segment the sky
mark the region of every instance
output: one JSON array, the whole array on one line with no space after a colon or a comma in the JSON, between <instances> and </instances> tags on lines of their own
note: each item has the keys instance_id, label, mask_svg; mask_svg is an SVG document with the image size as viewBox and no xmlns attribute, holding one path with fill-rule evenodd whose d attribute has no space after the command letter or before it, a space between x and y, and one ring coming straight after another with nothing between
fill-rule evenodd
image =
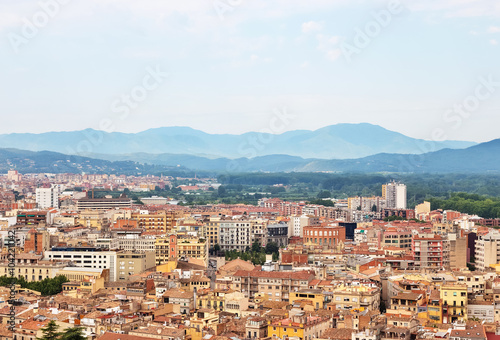
<instances>
[{"instance_id":1,"label":"sky","mask_svg":"<svg viewBox=\"0 0 500 340\"><path fill-rule=\"evenodd\" d=\"M199 0L174 1L155 0L1 0L0 5L0 133L64 131L92 128L106 131L137 132L161 126L186 126L212 133L240 133L255 131L278 133L300 129L312 130L338 123L372 123L417 138L466 140L480 142L499 138L500 108L500 2L488 0L363 1L359 0Z\"/></svg>"}]
</instances>

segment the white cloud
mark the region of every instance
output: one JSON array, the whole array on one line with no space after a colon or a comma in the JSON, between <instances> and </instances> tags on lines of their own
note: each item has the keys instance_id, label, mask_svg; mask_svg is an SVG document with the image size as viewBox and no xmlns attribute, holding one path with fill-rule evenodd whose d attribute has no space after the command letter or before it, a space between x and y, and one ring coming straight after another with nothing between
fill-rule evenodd
<instances>
[{"instance_id":1,"label":"white cloud","mask_svg":"<svg viewBox=\"0 0 500 340\"><path fill-rule=\"evenodd\" d=\"M309 33L322 31L324 26L324 25L322 22L310 21L302 24L302 32L306 34Z\"/></svg>"},{"instance_id":2,"label":"white cloud","mask_svg":"<svg viewBox=\"0 0 500 340\"><path fill-rule=\"evenodd\" d=\"M487 31L489 33L500 33L500 27L494 26L490 26Z\"/></svg>"},{"instance_id":3,"label":"white cloud","mask_svg":"<svg viewBox=\"0 0 500 340\"><path fill-rule=\"evenodd\" d=\"M310 65L311 64L307 61L304 61L300 66L300 68L308 68Z\"/></svg>"},{"instance_id":4,"label":"white cloud","mask_svg":"<svg viewBox=\"0 0 500 340\"><path fill-rule=\"evenodd\" d=\"M491 43L489 44L494 45L498 45L498 41L496 39L492 39L488 41Z\"/></svg>"},{"instance_id":5,"label":"white cloud","mask_svg":"<svg viewBox=\"0 0 500 340\"><path fill-rule=\"evenodd\" d=\"M316 37L318 41L318 50L325 52L327 59L334 61L340 56L341 52L339 48L338 49L338 45L340 41L340 37L338 36L331 36L319 34Z\"/></svg>"},{"instance_id":6,"label":"white cloud","mask_svg":"<svg viewBox=\"0 0 500 340\"><path fill-rule=\"evenodd\" d=\"M338 47L337 49L334 49L327 52L327 58L332 61L334 61L338 59L338 58L341 54L341 51Z\"/></svg>"},{"instance_id":7,"label":"white cloud","mask_svg":"<svg viewBox=\"0 0 500 340\"><path fill-rule=\"evenodd\" d=\"M328 49L332 46L338 44L340 40L340 36L330 36L319 34L318 36L317 34L318 45L318 49L323 50Z\"/></svg>"}]
</instances>

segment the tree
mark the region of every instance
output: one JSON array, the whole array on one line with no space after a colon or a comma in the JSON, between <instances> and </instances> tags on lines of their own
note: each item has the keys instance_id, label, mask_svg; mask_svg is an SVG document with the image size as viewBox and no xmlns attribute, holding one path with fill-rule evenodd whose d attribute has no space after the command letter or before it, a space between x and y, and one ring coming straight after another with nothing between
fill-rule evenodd
<instances>
[{"instance_id":1,"label":"tree","mask_svg":"<svg viewBox=\"0 0 500 340\"><path fill-rule=\"evenodd\" d=\"M44 296L54 295L60 293L62 290L62 285L69 280L63 275L59 275L53 278L46 278L41 281L37 281L27 282L23 276L19 276L17 282L22 288L26 288L40 292ZM6 286L10 284L11 278L7 276L2 276L0 279L0 286Z\"/></svg>"},{"instance_id":2,"label":"tree","mask_svg":"<svg viewBox=\"0 0 500 340\"><path fill-rule=\"evenodd\" d=\"M266 245L265 250L266 254L271 254L280 252L279 251L279 246L274 242L270 242Z\"/></svg>"},{"instance_id":3,"label":"tree","mask_svg":"<svg viewBox=\"0 0 500 340\"><path fill-rule=\"evenodd\" d=\"M45 327L41 329L42 333L43 333L43 337L39 338L39 340L58 340L62 333L58 332L59 327L54 320L51 320Z\"/></svg>"},{"instance_id":4,"label":"tree","mask_svg":"<svg viewBox=\"0 0 500 340\"><path fill-rule=\"evenodd\" d=\"M280 186L278 187L270 187L268 191L272 194L276 195L280 193L286 192L286 189L284 187Z\"/></svg>"},{"instance_id":5,"label":"tree","mask_svg":"<svg viewBox=\"0 0 500 340\"><path fill-rule=\"evenodd\" d=\"M317 198L321 199L322 198L330 198L331 196L331 195L330 191L324 190L320 192L319 192L317 196Z\"/></svg>"},{"instance_id":6,"label":"tree","mask_svg":"<svg viewBox=\"0 0 500 340\"><path fill-rule=\"evenodd\" d=\"M84 340L88 339L84 336L83 332L83 328L79 327L71 327L73 328L69 328L64 331L59 339L62 340Z\"/></svg>"},{"instance_id":7,"label":"tree","mask_svg":"<svg viewBox=\"0 0 500 340\"><path fill-rule=\"evenodd\" d=\"M279 257L279 253L273 253L272 256L272 260L274 261L278 261Z\"/></svg>"},{"instance_id":8,"label":"tree","mask_svg":"<svg viewBox=\"0 0 500 340\"><path fill-rule=\"evenodd\" d=\"M217 193L219 197L224 197L226 193L226 189L225 187L221 185L221 186L218 187Z\"/></svg>"},{"instance_id":9,"label":"tree","mask_svg":"<svg viewBox=\"0 0 500 340\"><path fill-rule=\"evenodd\" d=\"M260 252L261 250L261 246L259 242L258 241L254 241L253 245L252 243L251 251L254 252Z\"/></svg>"}]
</instances>

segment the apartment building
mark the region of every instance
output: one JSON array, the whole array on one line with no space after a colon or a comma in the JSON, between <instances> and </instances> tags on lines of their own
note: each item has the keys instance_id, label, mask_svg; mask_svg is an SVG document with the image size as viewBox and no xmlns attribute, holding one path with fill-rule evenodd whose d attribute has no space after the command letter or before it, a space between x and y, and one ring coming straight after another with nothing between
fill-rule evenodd
<instances>
[{"instance_id":1,"label":"apartment building","mask_svg":"<svg viewBox=\"0 0 500 340\"><path fill-rule=\"evenodd\" d=\"M251 221L251 243L257 242L262 245L266 244L267 226L267 222L259 220L254 220L256 221Z\"/></svg>"},{"instance_id":2,"label":"apartment building","mask_svg":"<svg viewBox=\"0 0 500 340\"><path fill-rule=\"evenodd\" d=\"M141 253L131 252L121 252L117 254L117 272L116 281L124 281L128 280L130 276L141 273L147 270L155 267L155 252L145 252Z\"/></svg>"},{"instance_id":3,"label":"apartment building","mask_svg":"<svg viewBox=\"0 0 500 340\"><path fill-rule=\"evenodd\" d=\"M176 259L178 254L177 249L177 236L173 234L172 235L164 236L156 238L155 243L155 251L156 265L160 265L172 260Z\"/></svg>"},{"instance_id":4,"label":"apartment building","mask_svg":"<svg viewBox=\"0 0 500 340\"><path fill-rule=\"evenodd\" d=\"M500 232L497 230L492 230L490 229L488 233L483 235L479 234L475 244L475 251L476 265L478 270L484 270L491 265L494 264L500 263Z\"/></svg>"},{"instance_id":5,"label":"apartment building","mask_svg":"<svg viewBox=\"0 0 500 340\"><path fill-rule=\"evenodd\" d=\"M458 283L465 283L467 287L468 294L480 295L484 295L486 292L486 279L483 272L477 272L462 271L458 272L454 272Z\"/></svg>"},{"instance_id":6,"label":"apartment building","mask_svg":"<svg viewBox=\"0 0 500 340\"><path fill-rule=\"evenodd\" d=\"M299 338L297 339L306 340L319 339L325 330L331 327L332 323L330 317L325 317L301 315L297 315L290 318L281 319L273 321L269 321L268 332L268 336L274 339Z\"/></svg>"},{"instance_id":7,"label":"apartment building","mask_svg":"<svg viewBox=\"0 0 500 340\"><path fill-rule=\"evenodd\" d=\"M50 250L45 252L45 260L54 261L70 261L78 267L101 269L110 269L110 281L116 281L117 277L116 272L117 251L105 251L95 247L54 247Z\"/></svg>"},{"instance_id":8,"label":"apartment building","mask_svg":"<svg viewBox=\"0 0 500 340\"><path fill-rule=\"evenodd\" d=\"M460 237L458 233L448 233L446 237L446 241L448 242L450 265L450 269L456 269L467 268L467 237Z\"/></svg>"},{"instance_id":9,"label":"apartment building","mask_svg":"<svg viewBox=\"0 0 500 340\"><path fill-rule=\"evenodd\" d=\"M90 243L97 247L101 249L112 250L118 250L119 248L119 243L118 239L114 238L99 238L95 240L93 240Z\"/></svg>"},{"instance_id":10,"label":"apartment building","mask_svg":"<svg viewBox=\"0 0 500 340\"><path fill-rule=\"evenodd\" d=\"M193 292L185 291L181 289L171 289L166 291L163 295L163 303L170 303L175 304L180 306L181 313L186 314L191 312L195 307L195 300Z\"/></svg>"},{"instance_id":11,"label":"apartment building","mask_svg":"<svg viewBox=\"0 0 500 340\"><path fill-rule=\"evenodd\" d=\"M207 265L208 261L208 243L205 239L190 237L179 237L177 240L177 258L180 259L184 258L186 259L191 258L198 259L203 261L204 265Z\"/></svg>"},{"instance_id":12,"label":"apartment building","mask_svg":"<svg viewBox=\"0 0 500 340\"><path fill-rule=\"evenodd\" d=\"M96 228L99 230L105 225L109 224L109 220L103 211L84 210L80 212L77 219L77 223L90 228Z\"/></svg>"},{"instance_id":13,"label":"apartment building","mask_svg":"<svg viewBox=\"0 0 500 340\"><path fill-rule=\"evenodd\" d=\"M17 254L16 257L15 273L16 277L24 277L25 280L29 282L36 281L41 281L47 278L53 278L58 275L59 271L68 266L69 262L65 261L52 262L40 260L41 257L36 257L31 254ZM9 276L9 263L6 258L0 262L0 275Z\"/></svg>"},{"instance_id":14,"label":"apartment building","mask_svg":"<svg viewBox=\"0 0 500 340\"><path fill-rule=\"evenodd\" d=\"M220 218L216 217L218 218L211 218L208 220L204 222L204 236L208 242L210 248L214 247L219 241L219 230Z\"/></svg>"},{"instance_id":15,"label":"apartment building","mask_svg":"<svg viewBox=\"0 0 500 340\"><path fill-rule=\"evenodd\" d=\"M452 323L458 321L462 322L467 320L467 301L468 303L467 285L460 283L452 284L454 283L448 283L440 287L440 297L443 302L443 308L442 306L443 316L443 323Z\"/></svg>"},{"instance_id":16,"label":"apartment building","mask_svg":"<svg viewBox=\"0 0 500 340\"><path fill-rule=\"evenodd\" d=\"M333 295L331 303L335 305L336 309L351 310L356 309L362 311L366 309L371 310L378 310L380 303L380 289L375 287L371 287L363 285L356 286L352 285L341 284L332 290Z\"/></svg>"},{"instance_id":17,"label":"apartment building","mask_svg":"<svg viewBox=\"0 0 500 340\"><path fill-rule=\"evenodd\" d=\"M46 250L50 249L50 234L46 231L36 231L33 227L28 233L24 243L24 252L33 252L37 254L42 254Z\"/></svg>"},{"instance_id":18,"label":"apartment building","mask_svg":"<svg viewBox=\"0 0 500 340\"><path fill-rule=\"evenodd\" d=\"M245 327L245 331L247 335L247 338L252 339L257 339L266 338L267 336L268 324L267 319L259 316L253 316L248 318Z\"/></svg>"},{"instance_id":19,"label":"apartment building","mask_svg":"<svg viewBox=\"0 0 500 340\"><path fill-rule=\"evenodd\" d=\"M32 210L34 211L20 211L17 215L17 223L20 224L30 225L43 224L47 224L48 222L48 212L46 211L38 211Z\"/></svg>"},{"instance_id":20,"label":"apartment building","mask_svg":"<svg viewBox=\"0 0 500 340\"><path fill-rule=\"evenodd\" d=\"M309 226L316 226L320 225L319 218L319 217L308 215L300 215L298 216L290 216L289 224L290 228L290 236L300 237L303 238L303 231L304 227Z\"/></svg>"},{"instance_id":21,"label":"apartment building","mask_svg":"<svg viewBox=\"0 0 500 340\"><path fill-rule=\"evenodd\" d=\"M132 214L132 219L138 220L138 226L149 231L168 232L172 229L176 222L176 215L170 212L168 213L163 211L156 213L150 213L143 211L141 212Z\"/></svg>"},{"instance_id":22,"label":"apartment building","mask_svg":"<svg viewBox=\"0 0 500 340\"><path fill-rule=\"evenodd\" d=\"M345 242L346 236L346 232L345 228L337 225L329 225L325 226L308 226L304 228L304 233L303 240L304 244L310 244L328 247L333 247L337 246L341 242Z\"/></svg>"},{"instance_id":23,"label":"apartment building","mask_svg":"<svg viewBox=\"0 0 500 340\"><path fill-rule=\"evenodd\" d=\"M352 210L371 211L379 211L387 207L387 202L385 198L379 197L374 196L372 197L352 197L348 198L348 209Z\"/></svg>"},{"instance_id":24,"label":"apartment building","mask_svg":"<svg viewBox=\"0 0 500 340\"><path fill-rule=\"evenodd\" d=\"M316 309L324 309L325 297L323 293L323 290L319 289L307 289L305 290L301 290L297 292L291 292L289 298L289 302L292 306L297 301L308 301Z\"/></svg>"},{"instance_id":25,"label":"apartment building","mask_svg":"<svg viewBox=\"0 0 500 340\"><path fill-rule=\"evenodd\" d=\"M36 198L36 202L39 208L43 209L52 208L59 208L59 195L62 191L59 185L52 184L49 188L36 188L35 193Z\"/></svg>"},{"instance_id":26,"label":"apartment building","mask_svg":"<svg viewBox=\"0 0 500 340\"><path fill-rule=\"evenodd\" d=\"M156 237L152 236L142 236L134 234L127 234L117 239L119 249L127 251L140 252L156 252Z\"/></svg>"},{"instance_id":27,"label":"apartment building","mask_svg":"<svg viewBox=\"0 0 500 340\"><path fill-rule=\"evenodd\" d=\"M263 271L252 271L238 270L232 277L233 281L232 285L232 289L243 293L247 297L252 300L260 296L266 296L267 300L278 301L289 301L290 293L295 292L309 288L309 282L315 278L315 274L307 271L293 272L279 272L273 271L269 272Z\"/></svg>"},{"instance_id":28,"label":"apartment building","mask_svg":"<svg viewBox=\"0 0 500 340\"><path fill-rule=\"evenodd\" d=\"M284 247L288 245L289 225L283 222L278 223L270 223L266 229L265 244L272 243L270 242L276 243L279 247Z\"/></svg>"},{"instance_id":29,"label":"apartment building","mask_svg":"<svg viewBox=\"0 0 500 340\"><path fill-rule=\"evenodd\" d=\"M247 220L234 220L230 221L221 221L219 229L219 244L222 250L231 250L244 251L252 245L251 238L251 231L252 223Z\"/></svg>"},{"instance_id":30,"label":"apartment building","mask_svg":"<svg viewBox=\"0 0 500 340\"><path fill-rule=\"evenodd\" d=\"M390 306L392 310L401 312L402 311L408 311L412 312L417 313L420 302L425 298L424 294L411 292L412 291L405 291L399 293L391 298L391 302Z\"/></svg>"},{"instance_id":31,"label":"apartment building","mask_svg":"<svg viewBox=\"0 0 500 340\"><path fill-rule=\"evenodd\" d=\"M213 289L215 290L210 290L203 294L200 294L197 299L197 303L199 308L205 308L229 312L227 311L231 310L235 311L235 314L241 315L241 311L248 308L248 298L244 297L243 293L231 290L232 289Z\"/></svg>"},{"instance_id":32,"label":"apartment building","mask_svg":"<svg viewBox=\"0 0 500 340\"><path fill-rule=\"evenodd\" d=\"M449 233L453 233L457 231L457 226L450 222L446 222L448 223L433 223L432 227L431 229L434 234L445 235Z\"/></svg>"},{"instance_id":33,"label":"apartment building","mask_svg":"<svg viewBox=\"0 0 500 340\"><path fill-rule=\"evenodd\" d=\"M389 227L383 230L383 237L381 246L390 246L397 247L405 249L410 249L412 244L412 234L409 229Z\"/></svg>"},{"instance_id":34,"label":"apartment building","mask_svg":"<svg viewBox=\"0 0 500 340\"><path fill-rule=\"evenodd\" d=\"M407 205L407 190L406 185L398 182L393 181L382 186L382 198L386 200L386 204L388 209L406 209Z\"/></svg>"},{"instance_id":35,"label":"apartment building","mask_svg":"<svg viewBox=\"0 0 500 340\"><path fill-rule=\"evenodd\" d=\"M448 242L441 237L443 236L431 234L433 235L415 235L412 241L412 253L414 260L415 267L422 269L434 269L449 268L450 266L449 251Z\"/></svg>"},{"instance_id":36,"label":"apartment building","mask_svg":"<svg viewBox=\"0 0 500 340\"><path fill-rule=\"evenodd\" d=\"M101 210L101 211L117 209L130 209L132 206L132 199L128 198L124 193L118 198L85 198L77 200L77 210L81 211L84 210Z\"/></svg>"}]
</instances>

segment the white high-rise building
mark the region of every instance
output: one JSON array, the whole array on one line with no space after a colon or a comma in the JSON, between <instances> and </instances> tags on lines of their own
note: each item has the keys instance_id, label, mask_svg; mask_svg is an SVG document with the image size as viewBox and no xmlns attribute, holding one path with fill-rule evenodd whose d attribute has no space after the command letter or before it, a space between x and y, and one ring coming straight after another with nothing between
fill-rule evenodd
<instances>
[{"instance_id":1,"label":"white high-rise building","mask_svg":"<svg viewBox=\"0 0 500 340\"><path fill-rule=\"evenodd\" d=\"M302 239L303 235L303 228L309 225L310 217L306 215L298 216L300 215L293 215L295 216L290 216L289 225L289 236L301 237Z\"/></svg>"},{"instance_id":2,"label":"white high-rise building","mask_svg":"<svg viewBox=\"0 0 500 340\"><path fill-rule=\"evenodd\" d=\"M393 182L386 184L382 186L382 195L385 200L386 198L386 204L387 208L392 209L407 209L407 190L406 185L399 182Z\"/></svg>"},{"instance_id":3,"label":"white high-rise building","mask_svg":"<svg viewBox=\"0 0 500 340\"><path fill-rule=\"evenodd\" d=\"M45 209L50 208L59 208L59 195L62 190L59 185L53 185L49 188L36 188L36 202L39 208Z\"/></svg>"},{"instance_id":4,"label":"white high-rise building","mask_svg":"<svg viewBox=\"0 0 500 340\"><path fill-rule=\"evenodd\" d=\"M252 222L245 220L235 220L229 221L225 220L220 222L219 231L219 244L222 250L232 250L245 251L247 247L249 247L252 245L251 238Z\"/></svg>"},{"instance_id":5,"label":"white high-rise building","mask_svg":"<svg viewBox=\"0 0 500 340\"><path fill-rule=\"evenodd\" d=\"M491 230L485 235L479 235L475 243L475 259L476 266L478 270L484 270L492 264L496 264L500 262L500 232L497 230Z\"/></svg>"}]
</instances>

